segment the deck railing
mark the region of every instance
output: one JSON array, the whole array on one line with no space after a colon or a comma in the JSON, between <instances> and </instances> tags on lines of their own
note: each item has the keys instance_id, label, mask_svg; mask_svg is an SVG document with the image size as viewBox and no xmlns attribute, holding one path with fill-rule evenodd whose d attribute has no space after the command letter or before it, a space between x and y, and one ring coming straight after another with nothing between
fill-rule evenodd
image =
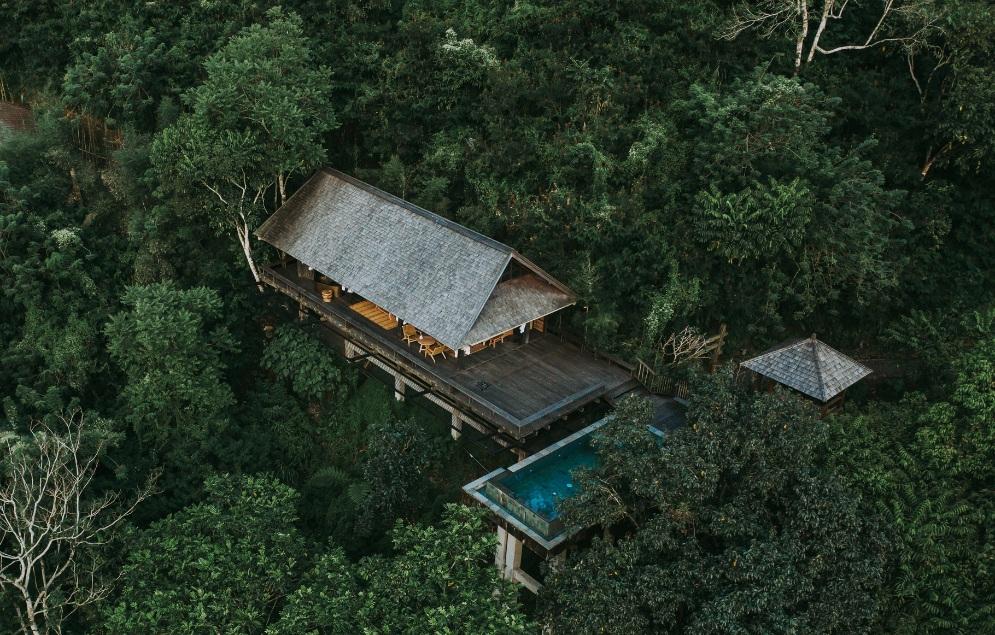
<instances>
[{"instance_id":1,"label":"deck railing","mask_svg":"<svg viewBox=\"0 0 995 635\"><path fill-rule=\"evenodd\" d=\"M651 393L684 399L688 399L689 391L687 382L683 380L675 380L674 378L658 374L647 364L642 360L637 357L635 370L633 372L633 377L638 381Z\"/></svg>"}]
</instances>

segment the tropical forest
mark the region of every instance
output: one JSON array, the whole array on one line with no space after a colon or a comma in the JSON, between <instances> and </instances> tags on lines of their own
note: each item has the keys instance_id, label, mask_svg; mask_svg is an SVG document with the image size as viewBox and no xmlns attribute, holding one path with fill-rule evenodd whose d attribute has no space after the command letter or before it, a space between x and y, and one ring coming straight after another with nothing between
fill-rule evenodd
<instances>
[{"instance_id":1,"label":"tropical forest","mask_svg":"<svg viewBox=\"0 0 995 635\"><path fill-rule=\"evenodd\" d=\"M995 632L995 7L980 0L0 0L0 633L131 635L983 634Z\"/></svg>"}]
</instances>

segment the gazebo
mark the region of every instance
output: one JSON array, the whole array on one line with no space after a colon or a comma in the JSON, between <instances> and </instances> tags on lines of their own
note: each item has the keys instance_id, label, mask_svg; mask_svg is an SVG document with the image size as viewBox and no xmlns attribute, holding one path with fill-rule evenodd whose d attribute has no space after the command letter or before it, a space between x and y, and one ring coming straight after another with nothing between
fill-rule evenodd
<instances>
[{"instance_id":1,"label":"gazebo","mask_svg":"<svg viewBox=\"0 0 995 635\"><path fill-rule=\"evenodd\" d=\"M795 390L821 403L825 412L837 407L842 401L846 389L871 373L870 369L821 341L813 334L810 338L790 341L740 364L759 375Z\"/></svg>"}]
</instances>

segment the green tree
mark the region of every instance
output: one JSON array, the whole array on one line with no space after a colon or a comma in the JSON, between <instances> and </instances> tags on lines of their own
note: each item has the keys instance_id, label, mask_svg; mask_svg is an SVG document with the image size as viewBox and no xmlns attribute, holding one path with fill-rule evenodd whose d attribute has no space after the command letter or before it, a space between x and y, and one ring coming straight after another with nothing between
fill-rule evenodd
<instances>
[{"instance_id":1,"label":"green tree","mask_svg":"<svg viewBox=\"0 0 995 635\"><path fill-rule=\"evenodd\" d=\"M490 564L495 540L482 510L449 504L440 525L432 526L410 525L399 522L392 532L393 554L366 557L356 565L350 564L337 548L322 556L294 593L288 597L278 621L267 631L270 635L359 633L391 635L433 633L502 634L534 632L534 627L523 614L514 584L502 579Z\"/></svg>"},{"instance_id":2,"label":"green tree","mask_svg":"<svg viewBox=\"0 0 995 635\"><path fill-rule=\"evenodd\" d=\"M421 508L436 488L430 477L442 454L438 444L419 423L412 419L390 417L374 423L366 430L367 446L362 462L362 486L363 496L357 520L357 528L366 536L377 536L398 519L413 520L413 514Z\"/></svg>"},{"instance_id":3,"label":"green tree","mask_svg":"<svg viewBox=\"0 0 995 635\"><path fill-rule=\"evenodd\" d=\"M689 160L699 188L680 236L718 257L714 260L702 259L700 251L688 266L693 271L710 270L713 298L727 315L736 310L738 320L758 330L775 330L785 321L817 319L817 310L845 300L855 312L883 302L884 294L895 287L903 261L894 234L903 227L892 214L903 193L887 188L883 174L865 158L874 145L871 139L850 149L839 145L829 136L837 102L814 85L793 79L758 72L756 77L733 81L727 86L692 85L689 97L675 106L688 118L689 132L696 139Z\"/></svg>"},{"instance_id":4,"label":"green tree","mask_svg":"<svg viewBox=\"0 0 995 635\"><path fill-rule=\"evenodd\" d=\"M602 466L580 477L581 494L566 503L567 519L580 525L601 524L612 531L550 572L544 592L547 620L559 630L574 632L746 632L854 632L868 629L877 618L888 544L876 518L861 507L859 494L831 469L826 460L828 425L816 417L815 408L786 393L756 395L738 386L729 371L697 381L686 427L659 441L645 429L649 407L630 399L594 441Z\"/></svg>"},{"instance_id":5,"label":"green tree","mask_svg":"<svg viewBox=\"0 0 995 635\"><path fill-rule=\"evenodd\" d=\"M929 401L921 394L908 394L900 403L876 403L861 413L834 420L837 435L833 450L840 470L850 474L872 513L880 514L889 524L896 551L887 586L881 628L882 632L915 633L987 632L995 623L991 599L995 594L992 572L995 565L995 544L988 529L995 521L995 504L990 486L994 478L995 438L992 427L995 398L995 341L988 337L955 361L957 373L945 400Z\"/></svg>"},{"instance_id":6,"label":"green tree","mask_svg":"<svg viewBox=\"0 0 995 635\"><path fill-rule=\"evenodd\" d=\"M324 161L323 135L337 125L334 114L328 106L330 86L328 68L316 64L299 17L276 8L267 13L267 25L254 25L243 30L205 62L206 81L183 96L191 109L156 137L152 150L153 161L163 186L194 194L194 203L206 212L213 226L224 232L234 231L256 283L260 279L253 259L250 232L259 222L268 191L273 190L273 204L278 207L285 200L287 179L294 173L307 171Z\"/></svg>"},{"instance_id":7,"label":"green tree","mask_svg":"<svg viewBox=\"0 0 995 635\"><path fill-rule=\"evenodd\" d=\"M122 298L125 309L111 317L106 327L107 345L111 356L126 378L121 394L121 420L128 424L140 456L146 461L167 467L162 485L173 494L185 498L197 487L210 466L211 451L219 434L227 428L234 396L226 380L226 358L236 350L235 342L222 322L222 302L215 291L204 288L181 290L170 282L152 285L129 287Z\"/></svg>"},{"instance_id":8,"label":"green tree","mask_svg":"<svg viewBox=\"0 0 995 635\"><path fill-rule=\"evenodd\" d=\"M286 381L293 393L304 399L315 401L323 397L339 395L344 387L344 379L343 374L327 347L315 336L291 325L283 325L278 328L264 350L261 365L282 380Z\"/></svg>"},{"instance_id":9,"label":"green tree","mask_svg":"<svg viewBox=\"0 0 995 635\"><path fill-rule=\"evenodd\" d=\"M334 549L318 558L317 563L303 578L296 590L288 596L279 616L279 620L267 629L267 635L351 635L357 632L358 610L362 596L359 589L354 565L348 561L340 549Z\"/></svg>"},{"instance_id":10,"label":"green tree","mask_svg":"<svg viewBox=\"0 0 995 635\"><path fill-rule=\"evenodd\" d=\"M415 634L431 632L496 634L501 633L522 633L531 630L517 602L517 590L510 582L502 581L492 565L494 538L482 510L451 504L439 526L398 525L391 534L395 555L391 557L374 556L363 560L359 566L359 575L367 590L359 611L359 619L365 632Z\"/></svg>"},{"instance_id":11,"label":"green tree","mask_svg":"<svg viewBox=\"0 0 995 635\"><path fill-rule=\"evenodd\" d=\"M269 477L212 477L205 482L206 499L156 522L138 534L126 553L117 597L104 610L104 626L108 633L130 634L140 632L191 634L208 632L233 634L262 633L281 599L292 591L297 569L304 554L304 541L295 528L297 493Z\"/></svg>"}]
</instances>

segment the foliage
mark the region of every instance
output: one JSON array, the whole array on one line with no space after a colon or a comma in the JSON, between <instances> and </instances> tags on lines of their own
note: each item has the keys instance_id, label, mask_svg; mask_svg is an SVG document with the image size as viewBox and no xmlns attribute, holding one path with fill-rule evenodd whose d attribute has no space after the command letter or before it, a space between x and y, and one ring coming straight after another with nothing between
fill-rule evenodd
<instances>
[{"instance_id":1,"label":"foliage","mask_svg":"<svg viewBox=\"0 0 995 635\"><path fill-rule=\"evenodd\" d=\"M274 9L267 13L268 24L249 26L205 62L206 81L183 95L191 109L158 135L152 147L153 162L163 184L196 194L197 203L208 213L212 225L226 233L234 229L257 283L258 278L252 258L249 231L258 225L268 189L274 188L273 200L277 206L285 199L286 179L297 171L309 170L323 161L322 135L336 126L334 115L325 102L330 89L328 68L315 65L299 16Z\"/></svg>"},{"instance_id":2,"label":"foliage","mask_svg":"<svg viewBox=\"0 0 995 635\"><path fill-rule=\"evenodd\" d=\"M995 390L992 378L993 343L990 338L963 355L957 363L958 374L947 401L928 402L922 395L911 394L898 404L881 404L866 412L835 421L838 435L834 452L841 469L849 472L875 511L887 519L894 535L897 554L880 627L886 632L913 633L982 632L991 625L993 617L990 598L995 591L991 583L995 551L989 530L995 516L990 487L995 443L991 428Z\"/></svg>"},{"instance_id":3,"label":"foliage","mask_svg":"<svg viewBox=\"0 0 995 635\"><path fill-rule=\"evenodd\" d=\"M360 563L359 574L367 590L359 610L359 618L365 632L382 633L465 632L470 633L520 633L529 631L529 625L519 611L515 590L511 583L500 580L497 570L486 564L493 555L494 541L482 511L451 504L439 526L432 527L398 524L391 535L396 555L390 558L372 557Z\"/></svg>"},{"instance_id":4,"label":"foliage","mask_svg":"<svg viewBox=\"0 0 995 635\"><path fill-rule=\"evenodd\" d=\"M646 429L648 406L629 400L594 442L602 466L580 478L581 493L565 503L569 521L585 526L596 523L624 532L617 538L596 539L593 545L551 572L545 591L547 618L556 628L578 632L847 632L867 630L877 617L888 549L886 536L876 518L859 507L859 496L826 462L828 426L815 417L814 408L787 394L755 395L738 386L728 369L717 377L696 382L688 427L670 435L660 444Z\"/></svg>"},{"instance_id":5,"label":"foliage","mask_svg":"<svg viewBox=\"0 0 995 635\"><path fill-rule=\"evenodd\" d=\"M102 356L101 324L114 297L120 262L114 259L104 263L96 255L121 246L114 236L108 234L100 216L100 192L92 181L93 171L77 160L65 146L68 126L54 119L53 112L38 112L38 130L33 134L18 134L0 144L0 294L0 378L5 386L17 387L16 399L28 414L41 415L49 410L40 403L45 393L56 393L60 402L55 409L68 406L73 397L101 391L96 380L107 365Z\"/></svg>"},{"instance_id":6,"label":"foliage","mask_svg":"<svg viewBox=\"0 0 995 635\"><path fill-rule=\"evenodd\" d=\"M262 633L277 602L291 590L300 561L304 556L304 541L293 526L296 519L297 492L270 478L214 476L205 483L206 499L156 522L140 532L126 554L118 597L105 610L105 627L108 633L162 632L179 633Z\"/></svg>"},{"instance_id":7,"label":"foliage","mask_svg":"<svg viewBox=\"0 0 995 635\"><path fill-rule=\"evenodd\" d=\"M368 428L366 453L362 463L362 485L364 493L357 520L358 529L365 535L372 536L380 532L382 528L391 526L398 518L409 519L418 508L418 504L433 488L429 475L429 471L441 455L441 448L431 439L422 426L412 419L400 419L390 418L376 422Z\"/></svg>"},{"instance_id":8,"label":"foliage","mask_svg":"<svg viewBox=\"0 0 995 635\"><path fill-rule=\"evenodd\" d=\"M342 373L329 352L323 349L321 341L309 333L291 326L277 328L272 340L267 343L261 362L262 366L288 382L293 393L305 399L314 400L339 391L343 380Z\"/></svg>"},{"instance_id":9,"label":"foliage","mask_svg":"<svg viewBox=\"0 0 995 635\"><path fill-rule=\"evenodd\" d=\"M170 282L153 285L129 287L122 298L125 309L111 317L106 326L109 353L126 377L121 393L121 420L127 423L141 454L153 463L165 466L164 485L180 496L189 496L209 468L210 452L215 439L229 424L234 397L225 377L225 358L237 348L227 329L221 324L222 302L216 292L205 288L182 290Z\"/></svg>"},{"instance_id":10,"label":"foliage","mask_svg":"<svg viewBox=\"0 0 995 635\"><path fill-rule=\"evenodd\" d=\"M701 84L692 85L689 98L678 106L687 113L698 140L690 162L701 181L686 236L727 262L723 264L713 261L706 265L726 282L719 303L763 316L763 330L771 329L780 320L813 318L819 308L842 301L866 307L895 285L902 260L890 249L895 223L888 213L900 199L900 193L886 188L883 175L864 158L873 144L871 139L849 150L826 142L837 100L826 98L816 86L783 77L760 75L754 79L736 81L725 90Z\"/></svg>"},{"instance_id":11,"label":"foliage","mask_svg":"<svg viewBox=\"0 0 995 635\"><path fill-rule=\"evenodd\" d=\"M267 635L350 635L356 632L357 609L361 598L353 566L338 548L320 556L312 569L306 573L298 587L288 597L277 622L266 630Z\"/></svg>"}]
</instances>

